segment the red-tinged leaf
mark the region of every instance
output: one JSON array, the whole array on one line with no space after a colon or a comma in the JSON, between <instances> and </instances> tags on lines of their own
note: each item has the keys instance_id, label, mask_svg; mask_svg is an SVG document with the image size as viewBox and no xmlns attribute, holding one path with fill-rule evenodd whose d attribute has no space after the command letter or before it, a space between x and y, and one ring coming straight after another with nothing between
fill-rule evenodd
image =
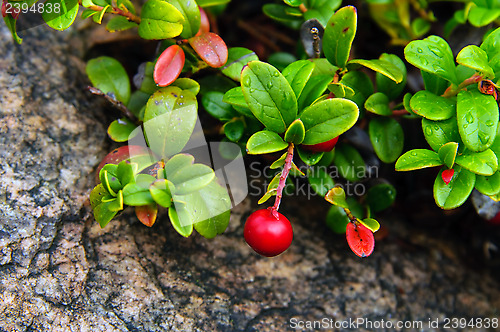
<instances>
[{"instance_id":1,"label":"red-tinged leaf","mask_svg":"<svg viewBox=\"0 0 500 332\"><path fill-rule=\"evenodd\" d=\"M184 66L185 60L185 56L184 52L180 46L176 45L173 45L164 50L159 57L154 68L154 72L153 74L155 83L162 87L168 86L177 79L181 72Z\"/></svg>"},{"instance_id":2,"label":"red-tinged leaf","mask_svg":"<svg viewBox=\"0 0 500 332\"><path fill-rule=\"evenodd\" d=\"M443 182L448 185L451 181L453 177L454 173L454 169L446 169L448 170L444 170L441 175L442 177Z\"/></svg>"},{"instance_id":3,"label":"red-tinged leaf","mask_svg":"<svg viewBox=\"0 0 500 332\"><path fill-rule=\"evenodd\" d=\"M152 151L142 146L136 145L129 145L131 146L126 145L118 148L112 151L102 160L97 169L96 175L98 175L101 169L107 164L118 164L124 160L130 159L131 156L153 155Z\"/></svg>"},{"instance_id":4,"label":"red-tinged leaf","mask_svg":"<svg viewBox=\"0 0 500 332\"><path fill-rule=\"evenodd\" d=\"M210 31L210 22L208 17L206 13L203 8L200 7L200 13L201 25L199 30L195 36L199 36L204 33L206 33Z\"/></svg>"},{"instance_id":5,"label":"red-tinged leaf","mask_svg":"<svg viewBox=\"0 0 500 332\"><path fill-rule=\"evenodd\" d=\"M1 11L2 17L4 17L4 19L7 15L7 10L6 6L7 4L7 0L3 0L2 2Z\"/></svg>"},{"instance_id":6,"label":"red-tinged leaf","mask_svg":"<svg viewBox=\"0 0 500 332\"><path fill-rule=\"evenodd\" d=\"M352 251L358 256L363 258L371 255L374 249L375 242L373 232L369 229L360 223L356 224L351 222L347 225L346 232L346 236L348 244Z\"/></svg>"},{"instance_id":7,"label":"red-tinged leaf","mask_svg":"<svg viewBox=\"0 0 500 332\"><path fill-rule=\"evenodd\" d=\"M210 66L216 68L222 67L227 61L228 55L228 50L226 45L222 38L215 33L207 32L189 39L189 43L198 55Z\"/></svg>"},{"instance_id":8,"label":"red-tinged leaf","mask_svg":"<svg viewBox=\"0 0 500 332\"><path fill-rule=\"evenodd\" d=\"M143 206L136 206L135 209L136 215L140 222L149 227L152 227L156 220L158 211L156 202L152 204Z\"/></svg>"}]
</instances>

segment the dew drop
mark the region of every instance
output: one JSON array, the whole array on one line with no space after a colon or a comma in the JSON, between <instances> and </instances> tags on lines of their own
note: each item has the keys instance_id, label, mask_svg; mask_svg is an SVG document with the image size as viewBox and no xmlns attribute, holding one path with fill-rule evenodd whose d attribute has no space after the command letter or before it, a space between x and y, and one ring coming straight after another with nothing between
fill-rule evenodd
<instances>
[{"instance_id":1,"label":"dew drop","mask_svg":"<svg viewBox=\"0 0 500 332\"><path fill-rule=\"evenodd\" d=\"M472 123L474 121L474 117L471 112L470 112L466 114L465 118L468 124L469 122L469 124Z\"/></svg>"},{"instance_id":2,"label":"dew drop","mask_svg":"<svg viewBox=\"0 0 500 332\"><path fill-rule=\"evenodd\" d=\"M420 57L420 61L424 64L422 65L428 65L429 63L427 59L423 57Z\"/></svg>"},{"instance_id":3,"label":"dew drop","mask_svg":"<svg viewBox=\"0 0 500 332\"><path fill-rule=\"evenodd\" d=\"M443 72L443 69L437 64L433 64L433 66L432 67L435 72Z\"/></svg>"},{"instance_id":4,"label":"dew drop","mask_svg":"<svg viewBox=\"0 0 500 332\"><path fill-rule=\"evenodd\" d=\"M250 77L246 77L243 82L244 85L246 86L250 86L251 82L251 78Z\"/></svg>"},{"instance_id":5,"label":"dew drop","mask_svg":"<svg viewBox=\"0 0 500 332\"><path fill-rule=\"evenodd\" d=\"M478 135L481 142L481 143L486 144L487 144L490 138L490 136L482 132L480 132L479 135Z\"/></svg>"},{"instance_id":6,"label":"dew drop","mask_svg":"<svg viewBox=\"0 0 500 332\"><path fill-rule=\"evenodd\" d=\"M255 89L251 88L249 90L250 94L251 93L255 92Z\"/></svg>"},{"instance_id":7,"label":"dew drop","mask_svg":"<svg viewBox=\"0 0 500 332\"><path fill-rule=\"evenodd\" d=\"M418 53L422 53L423 52L422 48L418 47L417 50Z\"/></svg>"},{"instance_id":8,"label":"dew drop","mask_svg":"<svg viewBox=\"0 0 500 332\"><path fill-rule=\"evenodd\" d=\"M426 126L428 127L425 127L425 133L427 136L431 136L433 133L432 128L430 126Z\"/></svg>"},{"instance_id":9,"label":"dew drop","mask_svg":"<svg viewBox=\"0 0 500 332\"><path fill-rule=\"evenodd\" d=\"M412 152L411 155L416 157L417 155L417 153L416 152Z\"/></svg>"},{"instance_id":10,"label":"dew drop","mask_svg":"<svg viewBox=\"0 0 500 332\"><path fill-rule=\"evenodd\" d=\"M278 77L279 77L280 73L277 71L276 70L273 74L273 76Z\"/></svg>"},{"instance_id":11,"label":"dew drop","mask_svg":"<svg viewBox=\"0 0 500 332\"><path fill-rule=\"evenodd\" d=\"M494 122L492 120L488 120L486 123L486 124L488 127L492 127L494 124Z\"/></svg>"},{"instance_id":12,"label":"dew drop","mask_svg":"<svg viewBox=\"0 0 500 332\"><path fill-rule=\"evenodd\" d=\"M437 125L435 125L434 128L435 131L440 131L440 127Z\"/></svg>"},{"instance_id":13,"label":"dew drop","mask_svg":"<svg viewBox=\"0 0 500 332\"><path fill-rule=\"evenodd\" d=\"M429 46L428 49L435 55L440 58L444 57L443 56L443 55L440 49L436 47L432 46Z\"/></svg>"},{"instance_id":14,"label":"dew drop","mask_svg":"<svg viewBox=\"0 0 500 332\"><path fill-rule=\"evenodd\" d=\"M268 89L271 89L273 86L273 84L270 80L266 85Z\"/></svg>"},{"instance_id":15,"label":"dew drop","mask_svg":"<svg viewBox=\"0 0 500 332\"><path fill-rule=\"evenodd\" d=\"M464 124L463 127L465 129L469 128L468 127L468 124Z\"/></svg>"}]
</instances>

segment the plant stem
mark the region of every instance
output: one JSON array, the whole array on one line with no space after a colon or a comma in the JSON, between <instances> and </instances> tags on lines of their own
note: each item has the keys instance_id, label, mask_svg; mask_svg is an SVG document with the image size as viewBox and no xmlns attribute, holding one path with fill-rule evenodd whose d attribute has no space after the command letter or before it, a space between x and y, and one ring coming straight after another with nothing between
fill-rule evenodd
<instances>
[{"instance_id":1,"label":"plant stem","mask_svg":"<svg viewBox=\"0 0 500 332\"><path fill-rule=\"evenodd\" d=\"M119 8L113 7L112 6L111 13L112 14L123 16L127 18L128 20L136 23L139 24L141 23L141 18L138 16L128 11L123 10ZM92 5L85 8L87 8L99 12L105 8L100 6L94 5ZM79 1L79 4L82 5L82 1Z\"/></svg>"},{"instance_id":2,"label":"plant stem","mask_svg":"<svg viewBox=\"0 0 500 332\"><path fill-rule=\"evenodd\" d=\"M140 124L139 120L123 103L119 101L114 97L104 93L104 92L97 88L88 86L87 88L92 94L104 97L107 100L114 106L119 110L130 120L136 124Z\"/></svg>"},{"instance_id":3,"label":"plant stem","mask_svg":"<svg viewBox=\"0 0 500 332\"><path fill-rule=\"evenodd\" d=\"M350 222L355 223L356 223L357 218L353 216L350 210L346 208L344 208L344 210L350 221Z\"/></svg>"},{"instance_id":4,"label":"plant stem","mask_svg":"<svg viewBox=\"0 0 500 332\"><path fill-rule=\"evenodd\" d=\"M447 98L455 96L462 90L468 86L474 84L475 84L482 80L482 75L473 74L470 78L466 79L455 88L453 88L453 85L450 85L442 95L442 97L446 97Z\"/></svg>"},{"instance_id":5,"label":"plant stem","mask_svg":"<svg viewBox=\"0 0 500 332\"><path fill-rule=\"evenodd\" d=\"M298 8L299 8L299 10L303 13L307 12L308 9L306 7L303 3L301 4L300 4Z\"/></svg>"},{"instance_id":6,"label":"plant stem","mask_svg":"<svg viewBox=\"0 0 500 332\"><path fill-rule=\"evenodd\" d=\"M293 156L294 148L294 144L290 142L287 151L287 155L285 159L285 163L280 178L279 185L278 183L276 198L273 207L271 207L271 212L276 219L279 219L278 211L282 196L283 190L286 184L286 180L292 167Z\"/></svg>"}]
</instances>

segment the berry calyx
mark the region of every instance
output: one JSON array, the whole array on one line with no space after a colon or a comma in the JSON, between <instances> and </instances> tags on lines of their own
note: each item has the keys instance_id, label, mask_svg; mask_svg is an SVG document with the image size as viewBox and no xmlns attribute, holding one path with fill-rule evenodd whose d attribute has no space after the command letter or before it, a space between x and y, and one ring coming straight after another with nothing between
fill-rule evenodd
<instances>
[{"instance_id":1,"label":"berry calyx","mask_svg":"<svg viewBox=\"0 0 500 332\"><path fill-rule=\"evenodd\" d=\"M293 229L288 219L282 214L276 211L278 218L275 217L270 209L260 209L251 214L246 221L244 228L244 237L247 243L254 251L263 256L270 257L277 256L289 248L293 239Z\"/></svg>"},{"instance_id":2,"label":"berry calyx","mask_svg":"<svg viewBox=\"0 0 500 332\"><path fill-rule=\"evenodd\" d=\"M349 246L354 253L358 256L363 258L371 255L374 249L375 243L374 236L372 231L362 224L358 222L349 222L346 228L346 238Z\"/></svg>"},{"instance_id":3,"label":"berry calyx","mask_svg":"<svg viewBox=\"0 0 500 332\"><path fill-rule=\"evenodd\" d=\"M316 152L330 152L335 146L338 141L339 137L335 137L335 138L325 142L312 145L302 145L302 148L309 151Z\"/></svg>"},{"instance_id":4,"label":"berry calyx","mask_svg":"<svg viewBox=\"0 0 500 332\"><path fill-rule=\"evenodd\" d=\"M454 169L446 169L448 170L444 170L441 175L442 179L445 183L447 186L450 183L453 177L454 173Z\"/></svg>"}]
</instances>

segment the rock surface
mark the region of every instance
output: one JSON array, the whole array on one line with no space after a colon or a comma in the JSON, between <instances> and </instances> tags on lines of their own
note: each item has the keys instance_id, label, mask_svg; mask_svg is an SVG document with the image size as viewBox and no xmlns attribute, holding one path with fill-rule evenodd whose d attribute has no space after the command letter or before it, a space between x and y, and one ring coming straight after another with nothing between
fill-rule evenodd
<instances>
[{"instance_id":1,"label":"rock surface","mask_svg":"<svg viewBox=\"0 0 500 332\"><path fill-rule=\"evenodd\" d=\"M102 230L93 220L86 200L93 183L93 171L108 149L105 139L106 123L98 108L82 90L86 83L79 61L71 56L66 35L42 27L28 30L23 46L14 46L3 24L0 35L0 331L281 331L293 328L295 321L330 319L337 321L364 318L374 321L423 321L423 330L429 331L428 320L449 317L497 317L500 310L500 284L490 272L466 267L455 253L459 243L413 229L394 220L383 220L391 235L378 243L373 256L362 260L350 252L343 237L328 232L322 221L327 210L325 205L294 198L286 198L281 207L293 224L295 236L292 246L285 254L273 259L260 258L243 241L243 223L254 207L248 199L234 210L227 233L211 241L195 235L184 240L161 218L152 229L138 224L130 209Z\"/></svg>"}]
</instances>

